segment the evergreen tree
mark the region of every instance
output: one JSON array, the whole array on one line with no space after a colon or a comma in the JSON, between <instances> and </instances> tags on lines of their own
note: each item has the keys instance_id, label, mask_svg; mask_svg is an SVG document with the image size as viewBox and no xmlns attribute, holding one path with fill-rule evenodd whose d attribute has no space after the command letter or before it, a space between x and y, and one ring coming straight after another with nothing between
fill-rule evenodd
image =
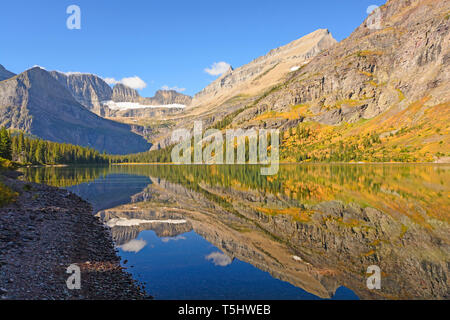
<instances>
[{"instance_id":1,"label":"evergreen tree","mask_svg":"<svg viewBox=\"0 0 450 320\"><path fill-rule=\"evenodd\" d=\"M0 157L1 157L5 159L12 160L12 144L10 135L8 131L7 131L5 127L0 128Z\"/></svg>"}]
</instances>

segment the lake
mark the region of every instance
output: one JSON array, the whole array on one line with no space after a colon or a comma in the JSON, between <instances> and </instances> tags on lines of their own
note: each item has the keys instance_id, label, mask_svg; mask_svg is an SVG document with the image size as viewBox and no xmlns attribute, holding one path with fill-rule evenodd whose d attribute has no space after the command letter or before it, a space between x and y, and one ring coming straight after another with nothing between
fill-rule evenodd
<instances>
[{"instance_id":1,"label":"lake","mask_svg":"<svg viewBox=\"0 0 450 320\"><path fill-rule=\"evenodd\" d=\"M416 299L448 299L450 275L450 165L418 164L304 164L300 165L281 165L277 176L262 176L258 166L241 165L191 166L163 165L132 165L97 167L23 168L24 179L68 189L91 203L97 216L109 226L123 264L136 279L146 284L147 292L157 299ZM380 289L370 289L367 284L369 266L379 267Z\"/></svg>"}]
</instances>

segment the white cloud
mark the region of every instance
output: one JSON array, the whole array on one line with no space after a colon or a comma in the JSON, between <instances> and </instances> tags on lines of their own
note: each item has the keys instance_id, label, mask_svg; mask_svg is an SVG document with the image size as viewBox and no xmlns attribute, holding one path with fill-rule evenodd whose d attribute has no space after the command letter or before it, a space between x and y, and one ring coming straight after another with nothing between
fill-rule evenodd
<instances>
[{"instance_id":1,"label":"white cloud","mask_svg":"<svg viewBox=\"0 0 450 320\"><path fill-rule=\"evenodd\" d=\"M106 83L110 85L114 85L120 82L113 78L103 78L103 79Z\"/></svg>"},{"instance_id":2,"label":"white cloud","mask_svg":"<svg viewBox=\"0 0 450 320\"><path fill-rule=\"evenodd\" d=\"M178 92L182 92L186 90L186 88L180 88L176 86L172 87L170 87L166 85L165 85L160 88L163 90L174 90Z\"/></svg>"},{"instance_id":3,"label":"white cloud","mask_svg":"<svg viewBox=\"0 0 450 320\"><path fill-rule=\"evenodd\" d=\"M221 75L224 73L231 67L230 64L229 64L225 62L216 62L209 68L204 69L205 72L209 74L214 76Z\"/></svg>"},{"instance_id":4,"label":"white cloud","mask_svg":"<svg viewBox=\"0 0 450 320\"><path fill-rule=\"evenodd\" d=\"M167 243L171 241L187 240L186 239L186 237L182 236L178 235L180 236L172 237L167 237L161 238L161 241L165 243Z\"/></svg>"},{"instance_id":5,"label":"white cloud","mask_svg":"<svg viewBox=\"0 0 450 320\"><path fill-rule=\"evenodd\" d=\"M103 78L103 79L106 83L110 85L114 85L120 83L121 83L133 89L138 90L144 89L147 85L140 77L136 76L132 77L128 77L124 78L121 80L117 80L114 78Z\"/></svg>"},{"instance_id":6,"label":"white cloud","mask_svg":"<svg viewBox=\"0 0 450 320\"><path fill-rule=\"evenodd\" d=\"M142 79L137 76L133 76L135 77L122 78L121 83L131 88L138 90L144 89L147 85Z\"/></svg>"},{"instance_id":7,"label":"white cloud","mask_svg":"<svg viewBox=\"0 0 450 320\"><path fill-rule=\"evenodd\" d=\"M229 265L232 263L232 259L230 257L223 253L219 252L213 252L205 257L207 261L208 260L211 261L214 265L224 267Z\"/></svg>"},{"instance_id":8,"label":"white cloud","mask_svg":"<svg viewBox=\"0 0 450 320\"><path fill-rule=\"evenodd\" d=\"M138 239L140 240L134 239L130 241L120 246L119 246L123 251L128 252L132 252L136 253L143 249L147 244L148 243L144 240Z\"/></svg>"}]
</instances>

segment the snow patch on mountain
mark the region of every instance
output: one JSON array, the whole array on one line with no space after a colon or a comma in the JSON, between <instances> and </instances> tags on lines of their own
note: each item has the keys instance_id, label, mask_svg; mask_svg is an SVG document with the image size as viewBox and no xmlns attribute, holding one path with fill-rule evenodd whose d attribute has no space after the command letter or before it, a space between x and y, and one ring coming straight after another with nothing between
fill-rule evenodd
<instances>
[{"instance_id":1,"label":"snow patch on mountain","mask_svg":"<svg viewBox=\"0 0 450 320\"><path fill-rule=\"evenodd\" d=\"M143 105L139 103L129 102L122 102L106 101L101 102L112 110L124 110L135 109L156 108L171 108L182 109L186 107L185 105L179 104L157 105Z\"/></svg>"}]
</instances>

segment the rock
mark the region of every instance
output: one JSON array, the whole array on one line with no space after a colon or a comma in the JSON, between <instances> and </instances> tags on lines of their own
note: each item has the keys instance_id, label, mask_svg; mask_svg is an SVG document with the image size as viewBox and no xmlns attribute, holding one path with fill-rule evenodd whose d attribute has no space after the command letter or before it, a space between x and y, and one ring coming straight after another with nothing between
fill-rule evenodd
<instances>
[{"instance_id":1,"label":"rock","mask_svg":"<svg viewBox=\"0 0 450 320\"><path fill-rule=\"evenodd\" d=\"M92 215L92 207L75 195L67 196L67 192L49 186L33 184L33 189L20 194L16 202L0 209L0 247L3 242L3 235L14 236L14 240L6 243L6 247L1 248L0 293L1 299L50 299L54 300L69 299L145 299L146 295L133 280L131 275L120 268L119 259L114 250L114 246L110 233L100 225L97 218ZM82 278L82 291L67 290L65 283L68 276L65 272L66 267L74 263L91 271L88 278ZM2 177L3 182L7 184L13 183L22 187L25 183ZM36 219L31 219L38 212L45 214L45 223L41 223ZM87 261L83 265L80 261Z\"/></svg>"}]
</instances>

